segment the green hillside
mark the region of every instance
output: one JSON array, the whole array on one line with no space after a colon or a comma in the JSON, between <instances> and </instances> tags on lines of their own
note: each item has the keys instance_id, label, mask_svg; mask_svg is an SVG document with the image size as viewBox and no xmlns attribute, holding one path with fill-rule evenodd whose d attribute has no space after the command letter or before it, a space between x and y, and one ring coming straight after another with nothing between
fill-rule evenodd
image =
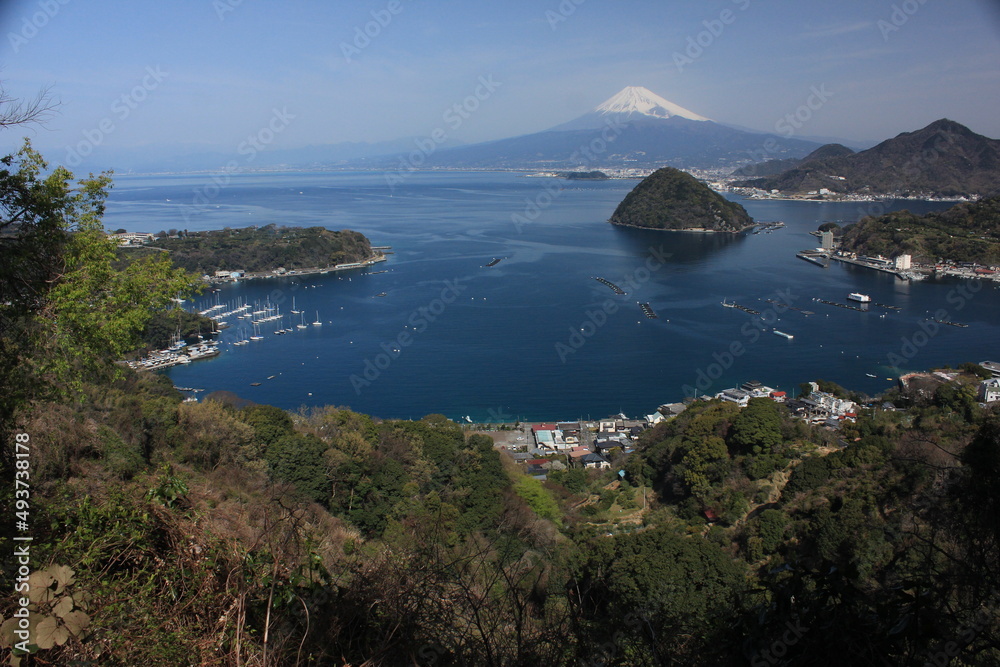
<instances>
[{"instance_id":1,"label":"green hillside","mask_svg":"<svg viewBox=\"0 0 1000 667\"><path fill-rule=\"evenodd\" d=\"M727 200L687 173L673 168L662 168L641 181L625 198L616 209L610 220L611 224L666 230L704 229L715 231L736 232L753 225L753 220L741 205Z\"/></svg>"},{"instance_id":2,"label":"green hillside","mask_svg":"<svg viewBox=\"0 0 1000 667\"><path fill-rule=\"evenodd\" d=\"M267 226L197 232L179 232L177 238L159 237L150 245L169 251L174 266L200 274L213 274L217 270L269 271L277 268L296 269L321 267L364 260L372 256L370 241L362 234L351 230L333 231L320 227L303 228L297 227L282 227L272 224ZM122 249L121 253L127 256L155 251L147 249Z\"/></svg>"},{"instance_id":3,"label":"green hillside","mask_svg":"<svg viewBox=\"0 0 1000 667\"><path fill-rule=\"evenodd\" d=\"M868 217L845 229L842 241L842 248L859 254L891 256L906 253L921 261L934 262L939 258L990 265L1000 265L1000 196L971 203L961 203L943 211L917 215L905 210L874 217Z\"/></svg>"}]
</instances>

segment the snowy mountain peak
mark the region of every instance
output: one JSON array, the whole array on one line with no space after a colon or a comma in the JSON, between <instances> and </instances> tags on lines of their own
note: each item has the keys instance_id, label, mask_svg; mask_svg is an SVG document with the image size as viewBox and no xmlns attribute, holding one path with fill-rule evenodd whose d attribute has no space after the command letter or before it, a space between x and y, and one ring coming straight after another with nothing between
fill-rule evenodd
<instances>
[{"instance_id":1,"label":"snowy mountain peak","mask_svg":"<svg viewBox=\"0 0 1000 667\"><path fill-rule=\"evenodd\" d=\"M679 116L690 120L705 121L709 119L677 105L661 97L644 87L634 86L628 86L595 108L595 112L603 115L614 114L630 114L634 113L659 118L669 118L673 116Z\"/></svg>"}]
</instances>

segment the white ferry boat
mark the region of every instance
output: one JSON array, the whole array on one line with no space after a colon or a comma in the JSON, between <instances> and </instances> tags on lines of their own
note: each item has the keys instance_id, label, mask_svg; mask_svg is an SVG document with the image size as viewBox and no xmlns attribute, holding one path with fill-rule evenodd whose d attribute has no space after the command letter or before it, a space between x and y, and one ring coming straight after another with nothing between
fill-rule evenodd
<instances>
[{"instance_id":1,"label":"white ferry boat","mask_svg":"<svg viewBox=\"0 0 1000 667\"><path fill-rule=\"evenodd\" d=\"M847 298L850 300L859 301L857 302L867 303L871 302L871 297L868 295L860 293L850 293Z\"/></svg>"}]
</instances>

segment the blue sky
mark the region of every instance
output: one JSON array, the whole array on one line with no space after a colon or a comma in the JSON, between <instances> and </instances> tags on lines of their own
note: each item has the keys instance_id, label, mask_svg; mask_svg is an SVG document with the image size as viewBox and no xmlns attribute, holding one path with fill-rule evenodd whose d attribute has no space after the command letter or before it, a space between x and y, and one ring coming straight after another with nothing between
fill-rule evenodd
<instances>
[{"instance_id":1,"label":"blue sky","mask_svg":"<svg viewBox=\"0 0 1000 667\"><path fill-rule=\"evenodd\" d=\"M447 129L450 137L471 143L542 130L576 117L628 85L645 86L669 100L719 121L768 131L807 102L815 89L829 91L796 130L799 136L832 136L863 140L883 139L947 116L985 135L1000 139L1000 14L994 0L699 1L513 0L491 3L403 0L274 3L261 0L191 0L115 2L72 0L35 0L0 4L0 77L9 95L28 98L46 85L62 106L43 128L10 130L0 136L7 151L27 132L52 161L62 161L69 148L91 136L96 151L167 145L178 152L210 149L232 154L243 140L269 126L279 128L268 146L282 148L350 141L382 141ZM457 128L443 124L444 112L477 93L481 95ZM367 27L373 37L354 40ZM498 85L483 89L481 77ZM275 124L276 109L285 120Z\"/></svg>"}]
</instances>

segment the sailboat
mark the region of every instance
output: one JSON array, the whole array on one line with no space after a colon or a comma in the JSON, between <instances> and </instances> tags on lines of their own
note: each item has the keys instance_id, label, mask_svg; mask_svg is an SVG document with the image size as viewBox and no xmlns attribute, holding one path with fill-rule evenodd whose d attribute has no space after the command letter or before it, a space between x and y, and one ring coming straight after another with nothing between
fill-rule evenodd
<instances>
[{"instance_id":1,"label":"sailboat","mask_svg":"<svg viewBox=\"0 0 1000 667\"><path fill-rule=\"evenodd\" d=\"M293 301L291 313L294 314L298 314L302 311L297 310L295 304L295 298L293 295Z\"/></svg>"},{"instance_id":2,"label":"sailboat","mask_svg":"<svg viewBox=\"0 0 1000 667\"><path fill-rule=\"evenodd\" d=\"M296 325L297 330L298 329L304 329L308 328L308 326L304 321L304 313L301 313L300 316L301 321L300 324Z\"/></svg>"},{"instance_id":3,"label":"sailboat","mask_svg":"<svg viewBox=\"0 0 1000 667\"><path fill-rule=\"evenodd\" d=\"M244 328L240 327L237 340L233 342L233 345L238 346L246 345L250 341L244 337L245 335Z\"/></svg>"},{"instance_id":4,"label":"sailboat","mask_svg":"<svg viewBox=\"0 0 1000 667\"><path fill-rule=\"evenodd\" d=\"M316 312L316 319L317 320L312 323L314 326L320 326L323 324L322 323L319 318L318 313L318 309Z\"/></svg>"},{"instance_id":5,"label":"sailboat","mask_svg":"<svg viewBox=\"0 0 1000 667\"><path fill-rule=\"evenodd\" d=\"M258 341L263 339L263 336L259 334L258 325L258 321L253 321L254 333L250 338L251 341Z\"/></svg>"}]
</instances>

